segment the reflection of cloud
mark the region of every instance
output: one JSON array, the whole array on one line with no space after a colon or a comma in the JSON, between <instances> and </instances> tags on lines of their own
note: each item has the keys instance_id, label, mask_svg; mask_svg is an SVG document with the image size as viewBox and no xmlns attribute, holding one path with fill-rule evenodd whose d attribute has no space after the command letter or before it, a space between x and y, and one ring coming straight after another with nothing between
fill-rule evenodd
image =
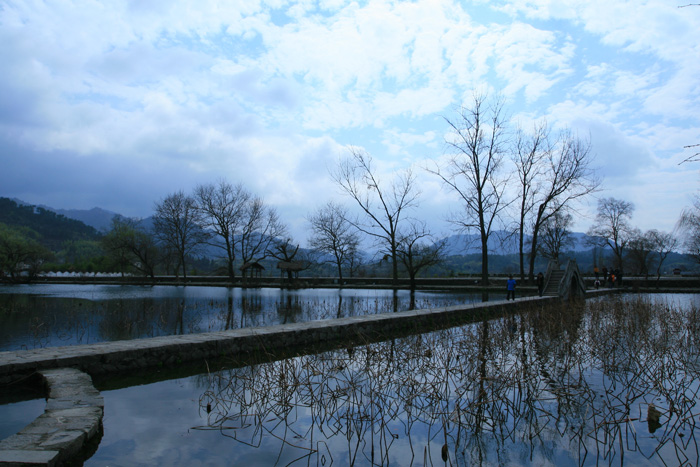
<instances>
[{"instance_id":1,"label":"reflection of cloud","mask_svg":"<svg viewBox=\"0 0 700 467\"><path fill-rule=\"evenodd\" d=\"M105 436L92 462L99 463L190 465L194 462L213 464L287 465L298 459L311 464L394 464L431 463L440 458L443 443L454 464L508 464L552 464L554 452L559 462L567 465L578 460L582 443L596 460L618 455L634 462L660 460L669 455L693 456L698 446L676 435L693 428L694 392L693 362L678 357L693 349L685 331L692 321L691 303L661 297L586 302L570 307L564 317L559 306L541 308L536 316L525 314L518 320L489 320L433 332L286 359L273 355L253 364L182 379L105 392ZM669 405L676 407L679 422L667 428L668 440L653 439L640 446L635 433L646 427L646 420L634 418L629 401L646 404L653 400L663 416ZM671 363L666 376L651 375L643 370L660 357ZM668 320L670 316L679 323L678 331L662 334L649 332ZM646 316L642 323L627 318L636 314ZM671 388L674 399L655 387ZM600 420L616 420L621 423L600 423ZM204 414L209 402L212 414ZM643 350L655 348L654 356Z\"/></svg>"}]
</instances>

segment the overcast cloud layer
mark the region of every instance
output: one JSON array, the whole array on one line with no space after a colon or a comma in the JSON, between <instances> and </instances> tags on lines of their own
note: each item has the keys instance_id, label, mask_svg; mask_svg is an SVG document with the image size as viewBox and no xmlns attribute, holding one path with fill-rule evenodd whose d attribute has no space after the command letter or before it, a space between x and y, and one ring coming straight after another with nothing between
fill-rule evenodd
<instances>
[{"instance_id":1,"label":"overcast cloud layer","mask_svg":"<svg viewBox=\"0 0 700 467\"><path fill-rule=\"evenodd\" d=\"M54 207L86 209L97 206L137 218L152 215L154 203L170 193L223 179L241 183L273 205L304 244L304 216L331 198L343 200L328 173L349 145L365 147L386 174L413 166L421 179L423 210L415 215L436 222L451 209L451 196L420 166L444 154L445 121L460 103L470 101L474 88L504 95L514 121L526 126L531 119L545 117L553 127L568 127L591 140L604 190L597 195L623 198L636 204L634 225L670 231L698 185L698 164L678 164L695 152L683 146L700 143L700 8L670 1L566 0L459 1L439 0L348 2L337 0L315 1L64 1L0 0L0 195ZM575 230L587 230L592 218L578 215ZM592 213L596 199L582 213Z\"/></svg>"}]
</instances>

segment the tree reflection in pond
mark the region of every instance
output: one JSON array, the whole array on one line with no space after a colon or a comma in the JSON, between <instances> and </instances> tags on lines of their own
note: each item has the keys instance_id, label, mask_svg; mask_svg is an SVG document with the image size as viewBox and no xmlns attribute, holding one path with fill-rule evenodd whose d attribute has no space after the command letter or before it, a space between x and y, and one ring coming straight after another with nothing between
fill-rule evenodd
<instances>
[{"instance_id":1,"label":"tree reflection in pond","mask_svg":"<svg viewBox=\"0 0 700 467\"><path fill-rule=\"evenodd\" d=\"M700 411L696 404L700 380L698 308L668 304L659 305L642 298L616 298L564 305L563 309L536 309L525 314L442 331L202 375L200 383L206 387L198 401L205 424L193 428L216 431L270 458L270 445L275 446L273 460L282 466L291 463L325 465L406 464L494 465L535 464L590 465L602 463L698 464L696 421Z\"/></svg>"},{"instance_id":2,"label":"tree reflection in pond","mask_svg":"<svg viewBox=\"0 0 700 467\"><path fill-rule=\"evenodd\" d=\"M302 322L407 310L414 308L428 308L478 302L481 298L475 293L448 293L421 291L412 294L408 291L372 290L305 289L292 291L277 289L250 289L215 287L185 287L157 286L153 287L44 284L12 287L0 285L0 351L71 345L90 344L100 342L228 330L249 327Z\"/></svg>"}]
</instances>

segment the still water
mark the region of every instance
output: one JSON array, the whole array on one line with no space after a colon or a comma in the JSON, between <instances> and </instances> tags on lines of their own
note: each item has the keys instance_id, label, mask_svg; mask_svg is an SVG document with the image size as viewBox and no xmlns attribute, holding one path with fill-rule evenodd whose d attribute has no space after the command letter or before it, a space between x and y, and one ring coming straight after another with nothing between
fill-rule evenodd
<instances>
[{"instance_id":1,"label":"still water","mask_svg":"<svg viewBox=\"0 0 700 467\"><path fill-rule=\"evenodd\" d=\"M104 434L98 449L85 465L558 465L698 465L700 366L700 329L697 297L679 296L626 296L531 312L430 333L225 370L122 389L103 391L105 402Z\"/></svg>"},{"instance_id":2,"label":"still water","mask_svg":"<svg viewBox=\"0 0 700 467\"><path fill-rule=\"evenodd\" d=\"M328 319L438 306L445 306L482 301L482 294L428 292L419 290L412 296L408 291L340 289L306 289L300 290L205 287L31 284L27 285L0 285L0 351L84 344L149 337L219 331L241 328ZM502 294L491 294L492 299L504 298Z\"/></svg>"},{"instance_id":3,"label":"still water","mask_svg":"<svg viewBox=\"0 0 700 467\"><path fill-rule=\"evenodd\" d=\"M116 389L100 388L105 399L104 431L98 449L84 465L476 465L698 465L700 423L700 298L696 295L625 295L563 305L419 335L231 368L217 368L203 374ZM374 312L393 308L396 302L390 294L375 300ZM1 421L7 408L0 406Z\"/></svg>"}]
</instances>

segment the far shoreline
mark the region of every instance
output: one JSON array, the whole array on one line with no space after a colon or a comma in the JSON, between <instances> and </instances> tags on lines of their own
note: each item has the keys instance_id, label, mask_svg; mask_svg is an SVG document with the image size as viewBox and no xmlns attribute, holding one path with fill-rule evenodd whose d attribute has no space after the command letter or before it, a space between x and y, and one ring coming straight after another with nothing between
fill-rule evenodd
<instances>
[{"instance_id":1,"label":"far shoreline","mask_svg":"<svg viewBox=\"0 0 700 467\"><path fill-rule=\"evenodd\" d=\"M55 284L129 285L136 286L197 286L239 288L262 288L303 289L326 288L411 290L409 278L399 278L396 284L390 277L358 277L344 278L342 286L338 284L338 279L331 277L302 277L291 280L278 277L244 278L238 277L233 281L227 276L188 276L186 280L181 277L171 276L142 277L128 276L101 276L88 273L82 275L69 277L41 276L29 282L14 283L10 282L0 282L1 285ZM700 278L683 276L663 276L657 280L656 276L643 277L625 276L622 286L612 287L622 292L667 293L700 293ZM416 278L415 283L415 290L457 291L478 293L485 292L504 292L508 274L490 276L490 285L484 286L480 284L480 275L443 278ZM524 284L518 280L517 290L533 294L537 292L537 286L527 284L527 278ZM595 277L591 276L583 276L588 290L594 290Z\"/></svg>"}]
</instances>

